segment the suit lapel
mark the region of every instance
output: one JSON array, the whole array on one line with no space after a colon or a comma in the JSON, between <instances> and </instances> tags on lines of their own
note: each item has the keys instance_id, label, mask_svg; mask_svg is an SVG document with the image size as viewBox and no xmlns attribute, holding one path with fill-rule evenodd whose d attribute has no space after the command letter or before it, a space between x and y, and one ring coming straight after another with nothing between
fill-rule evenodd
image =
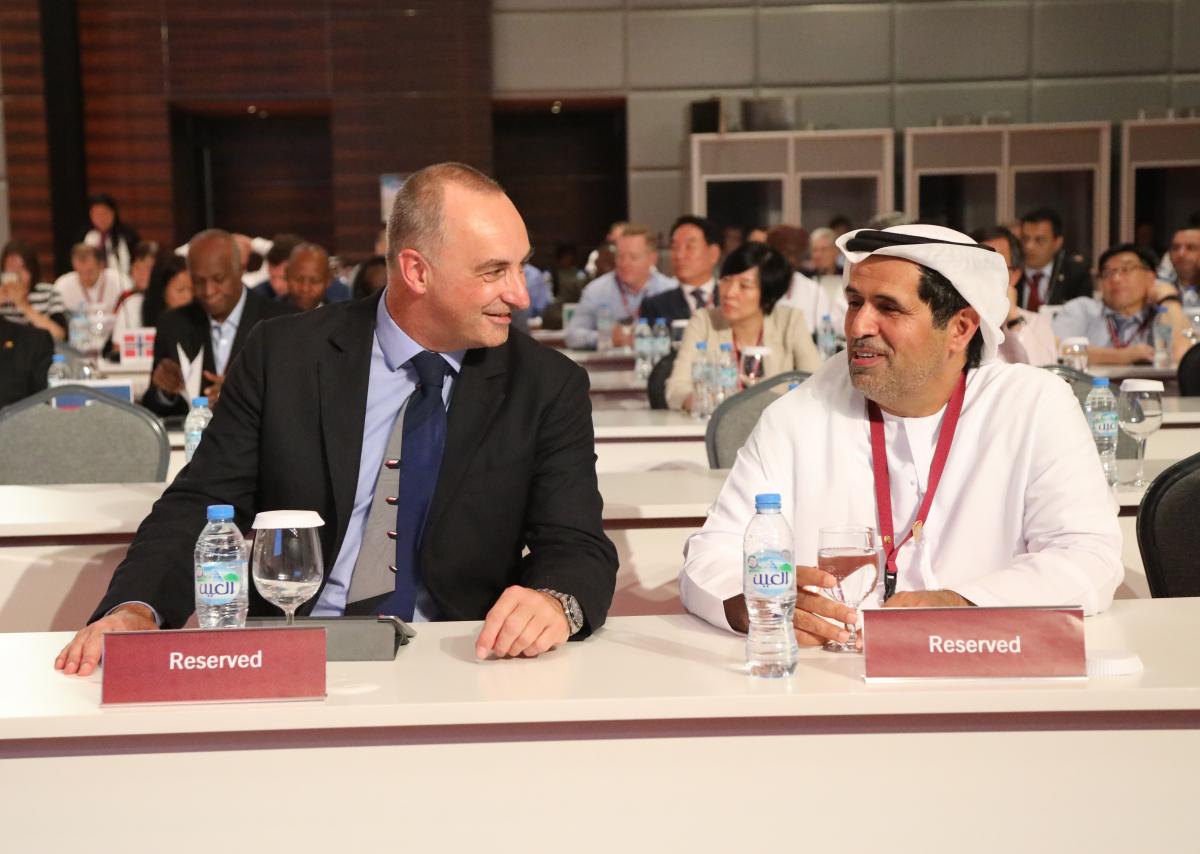
<instances>
[{"instance_id":1,"label":"suit lapel","mask_svg":"<svg viewBox=\"0 0 1200 854\"><path fill-rule=\"evenodd\" d=\"M499 347L473 349L466 352L461 373L456 380L448 413L447 436L443 459L426 526L425 542L429 541L428 532L433 530L444 508L457 491L469 466L504 398L504 377L507 372L510 343Z\"/></svg>"},{"instance_id":2,"label":"suit lapel","mask_svg":"<svg viewBox=\"0 0 1200 854\"><path fill-rule=\"evenodd\" d=\"M262 313L258 298L247 289L246 294L246 300L230 351L230 364L239 353L253 327L261 317Z\"/></svg>"},{"instance_id":3,"label":"suit lapel","mask_svg":"<svg viewBox=\"0 0 1200 854\"><path fill-rule=\"evenodd\" d=\"M361 456L370 369L375 314L380 297L357 301L348 308L342 320L321 345L323 349L317 363L321 427L336 516L335 554L339 548L352 512Z\"/></svg>"}]
</instances>

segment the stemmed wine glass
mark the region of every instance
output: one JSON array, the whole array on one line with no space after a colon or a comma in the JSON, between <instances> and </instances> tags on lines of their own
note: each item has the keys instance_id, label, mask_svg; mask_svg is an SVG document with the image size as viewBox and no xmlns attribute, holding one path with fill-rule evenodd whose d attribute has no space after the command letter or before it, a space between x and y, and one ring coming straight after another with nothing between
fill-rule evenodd
<instances>
[{"instance_id":1,"label":"stemmed wine glass","mask_svg":"<svg viewBox=\"0 0 1200 854\"><path fill-rule=\"evenodd\" d=\"M881 570L883 555L874 529L869 527L829 527L819 529L817 568L837 578L835 586L821 592L829 598L856 610L876 587ZM827 641L824 647L827 651L842 652L858 652L856 624L852 623L846 626L850 636L846 643Z\"/></svg>"},{"instance_id":2,"label":"stemmed wine glass","mask_svg":"<svg viewBox=\"0 0 1200 854\"><path fill-rule=\"evenodd\" d=\"M1128 379L1121 384L1118 400L1118 423L1121 430L1135 440L1137 447L1137 466L1135 480L1128 482L1122 482L1122 486L1139 488L1147 486L1144 476L1144 462L1146 442L1149 436L1161 427L1163 416L1161 396L1165 388L1160 380Z\"/></svg>"},{"instance_id":3,"label":"stemmed wine glass","mask_svg":"<svg viewBox=\"0 0 1200 854\"><path fill-rule=\"evenodd\" d=\"M253 526L255 532L252 553L252 573L255 585L260 594L285 612L287 626L293 625L295 609L315 595L320 586L323 575L322 551L317 529L324 524L319 514L313 511L297 511L281 510L264 512L256 515Z\"/></svg>"}]
</instances>

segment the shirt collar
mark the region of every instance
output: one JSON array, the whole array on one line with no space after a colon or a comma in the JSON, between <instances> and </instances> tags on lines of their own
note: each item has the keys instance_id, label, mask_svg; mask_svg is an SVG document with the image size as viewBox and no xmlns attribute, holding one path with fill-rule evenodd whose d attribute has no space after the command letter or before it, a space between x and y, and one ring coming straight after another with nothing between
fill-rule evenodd
<instances>
[{"instance_id":1,"label":"shirt collar","mask_svg":"<svg viewBox=\"0 0 1200 854\"><path fill-rule=\"evenodd\" d=\"M387 294L386 289L379 301L376 314L376 338L383 354L385 363L390 371L394 372L402 368L417 354L426 349L411 338L395 321L387 309ZM440 353L456 374L460 373L466 350Z\"/></svg>"},{"instance_id":2,"label":"shirt collar","mask_svg":"<svg viewBox=\"0 0 1200 854\"><path fill-rule=\"evenodd\" d=\"M710 294L716 289L716 279L711 277L708 281L698 285L691 285L680 282L680 286L689 294L693 293L698 290L705 292L706 294Z\"/></svg>"},{"instance_id":3,"label":"shirt collar","mask_svg":"<svg viewBox=\"0 0 1200 854\"><path fill-rule=\"evenodd\" d=\"M221 329L230 328L236 330L240 324L241 319L247 299L247 289L243 286L238 302L223 323L210 318L210 326Z\"/></svg>"},{"instance_id":4,"label":"shirt collar","mask_svg":"<svg viewBox=\"0 0 1200 854\"><path fill-rule=\"evenodd\" d=\"M1054 261L1053 261L1042 267L1036 268L1026 267L1025 273L1030 276L1035 273L1040 273L1042 276L1041 282L1046 282L1048 281L1053 270Z\"/></svg>"}]
</instances>

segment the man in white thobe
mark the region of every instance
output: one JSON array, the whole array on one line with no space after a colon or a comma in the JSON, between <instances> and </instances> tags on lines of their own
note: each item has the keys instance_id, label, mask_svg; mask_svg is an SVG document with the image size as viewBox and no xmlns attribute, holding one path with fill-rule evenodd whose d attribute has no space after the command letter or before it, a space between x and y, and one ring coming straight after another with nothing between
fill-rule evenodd
<instances>
[{"instance_id":1,"label":"man in white thobe","mask_svg":"<svg viewBox=\"0 0 1200 854\"><path fill-rule=\"evenodd\" d=\"M680 583L681 600L689 611L720 627L744 631L748 622L742 592L742 538L758 493L780 492L783 513L792 525L799 592L794 622L799 643L810 645L849 638L843 627L859 615L814 591L835 585L833 577L815 569L819 529L830 526L879 526L867 404L872 400L882 412L895 538L900 542L911 529L928 486L932 460L948 403L965 371L965 395L946 465L920 534L901 546L896 555L896 591L886 606L1079 605L1090 615L1107 608L1123 575L1118 517L1084 418L1069 387L1050 373L1025 365L1006 364L995 359L1008 309L1006 265L999 254L956 231L936 226L902 225L880 231L857 230L837 240L847 259L846 355L828 360L810 379L768 408L742 450L702 529L688 540ZM863 607L882 605L883 578Z\"/></svg>"}]
</instances>

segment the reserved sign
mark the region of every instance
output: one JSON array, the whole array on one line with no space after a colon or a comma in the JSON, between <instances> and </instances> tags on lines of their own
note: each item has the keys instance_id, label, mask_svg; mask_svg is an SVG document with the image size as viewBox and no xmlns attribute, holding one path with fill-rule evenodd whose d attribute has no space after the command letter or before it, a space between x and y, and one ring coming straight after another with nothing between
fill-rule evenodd
<instances>
[{"instance_id":1,"label":"reserved sign","mask_svg":"<svg viewBox=\"0 0 1200 854\"><path fill-rule=\"evenodd\" d=\"M1077 608L1002 607L963 607L959 608L902 608L863 611L866 678L912 678L1081 677L1087 675L1082 610Z\"/></svg>"},{"instance_id":2,"label":"reserved sign","mask_svg":"<svg viewBox=\"0 0 1200 854\"><path fill-rule=\"evenodd\" d=\"M124 632L104 635L102 705L138 703L168 703L319 699L326 697L326 630L322 627L269 628Z\"/></svg>"}]
</instances>

